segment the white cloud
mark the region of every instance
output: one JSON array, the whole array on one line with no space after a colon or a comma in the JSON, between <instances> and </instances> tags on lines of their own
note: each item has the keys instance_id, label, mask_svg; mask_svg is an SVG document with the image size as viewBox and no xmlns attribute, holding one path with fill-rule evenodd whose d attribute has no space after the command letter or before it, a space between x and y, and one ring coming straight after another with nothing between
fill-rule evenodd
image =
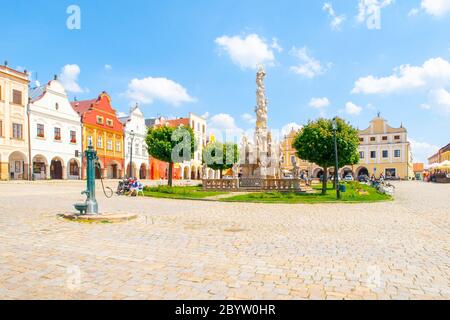
<instances>
[{"instance_id":1,"label":"white cloud","mask_svg":"<svg viewBox=\"0 0 450 320\"><path fill-rule=\"evenodd\" d=\"M425 142L420 142L410 138L409 140L410 142L413 156L414 162L417 162L428 163L427 159L433 155L440 149L438 146Z\"/></svg>"},{"instance_id":2,"label":"white cloud","mask_svg":"<svg viewBox=\"0 0 450 320\"><path fill-rule=\"evenodd\" d=\"M421 4L421 8L428 14L437 17L441 17L445 15L449 12L450 12L450 0L422 0Z\"/></svg>"},{"instance_id":3,"label":"white cloud","mask_svg":"<svg viewBox=\"0 0 450 320\"><path fill-rule=\"evenodd\" d=\"M432 107L428 104L421 104L419 107L424 110L430 110Z\"/></svg>"},{"instance_id":4,"label":"white cloud","mask_svg":"<svg viewBox=\"0 0 450 320\"><path fill-rule=\"evenodd\" d=\"M273 38L272 41L271 48L274 49L280 53L283 52L283 48L279 45L278 40L277 38Z\"/></svg>"},{"instance_id":5,"label":"white cloud","mask_svg":"<svg viewBox=\"0 0 450 320\"><path fill-rule=\"evenodd\" d=\"M119 118L127 117L128 115L124 112L118 112L117 115Z\"/></svg>"},{"instance_id":6,"label":"white cloud","mask_svg":"<svg viewBox=\"0 0 450 320\"><path fill-rule=\"evenodd\" d=\"M88 90L83 90L78 83L78 78L81 72L80 67L76 64L67 64L62 68L61 73L59 76L59 80L65 88L66 91L72 93L82 93Z\"/></svg>"},{"instance_id":7,"label":"white cloud","mask_svg":"<svg viewBox=\"0 0 450 320\"><path fill-rule=\"evenodd\" d=\"M434 104L436 107L437 111L441 111L440 112L445 114L450 115L450 93L446 90L441 88L441 89L432 90L430 93L431 99Z\"/></svg>"},{"instance_id":8,"label":"white cloud","mask_svg":"<svg viewBox=\"0 0 450 320\"><path fill-rule=\"evenodd\" d=\"M291 132L292 130L297 131L303 128L302 127L302 126L294 122L287 124L281 128L281 133L283 137Z\"/></svg>"},{"instance_id":9,"label":"white cloud","mask_svg":"<svg viewBox=\"0 0 450 320\"><path fill-rule=\"evenodd\" d=\"M210 113L209 112L205 112L202 116L204 119L208 119L210 115Z\"/></svg>"},{"instance_id":10,"label":"white cloud","mask_svg":"<svg viewBox=\"0 0 450 320\"><path fill-rule=\"evenodd\" d=\"M317 109L321 109L326 107L330 105L330 102L328 98L324 97L322 98L312 98L310 101L309 105Z\"/></svg>"},{"instance_id":11,"label":"white cloud","mask_svg":"<svg viewBox=\"0 0 450 320\"><path fill-rule=\"evenodd\" d=\"M272 49L279 51L281 49L276 40L270 45L256 34L250 34L245 37L237 36L223 36L215 39L215 43L224 51L229 55L232 61L243 69L256 69L261 64L270 65L274 65L275 59L274 53Z\"/></svg>"},{"instance_id":12,"label":"white cloud","mask_svg":"<svg viewBox=\"0 0 450 320\"><path fill-rule=\"evenodd\" d=\"M355 83L352 93L374 94L389 94L407 90L411 90L421 88L434 87L438 86L442 87L450 83L450 63L442 58L435 58L427 60L422 66L417 66L403 65L398 68L394 69L394 73L390 76L377 78L372 75L358 79Z\"/></svg>"},{"instance_id":13,"label":"white cloud","mask_svg":"<svg viewBox=\"0 0 450 320\"><path fill-rule=\"evenodd\" d=\"M417 16L419 14L420 10L416 8L414 8L410 10L408 14L409 17Z\"/></svg>"},{"instance_id":14,"label":"white cloud","mask_svg":"<svg viewBox=\"0 0 450 320\"><path fill-rule=\"evenodd\" d=\"M215 135L215 138L219 141L240 142L243 134L244 134L244 130L240 128L236 125L235 119L229 114L222 113L213 116L209 118L208 123L207 122L209 132Z\"/></svg>"},{"instance_id":15,"label":"white cloud","mask_svg":"<svg viewBox=\"0 0 450 320\"><path fill-rule=\"evenodd\" d=\"M324 3L323 8L324 11L328 13L330 20L331 18L330 25L333 30L340 30L342 24L345 20L346 19L345 15L338 15L335 11L331 3Z\"/></svg>"},{"instance_id":16,"label":"white cloud","mask_svg":"<svg viewBox=\"0 0 450 320\"><path fill-rule=\"evenodd\" d=\"M256 119L254 115L247 113L246 113L241 116L241 117L244 121L250 124L254 124L256 121Z\"/></svg>"},{"instance_id":17,"label":"white cloud","mask_svg":"<svg viewBox=\"0 0 450 320\"><path fill-rule=\"evenodd\" d=\"M112 70L112 66L108 64L105 64L104 67L104 69L108 71L111 70Z\"/></svg>"},{"instance_id":18,"label":"white cloud","mask_svg":"<svg viewBox=\"0 0 450 320\"><path fill-rule=\"evenodd\" d=\"M345 106L345 112L350 115L359 115L363 109L363 108L357 105L352 102L347 102Z\"/></svg>"},{"instance_id":19,"label":"white cloud","mask_svg":"<svg viewBox=\"0 0 450 320\"><path fill-rule=\"evenodd\" d=\"M290 66L290 70L295 73L309 78L313 78L317 76L325 73L331 64L328 64L327 67L322 66L321 62L316 59L310 55L308 48L305 47L298 49L295 47L293 47L290 52L291 55L297 58L300 62L300 64L296 66Z\"/></svg>"},{"instance_id":20,"label":"white cloud","mask_svg":"<svg viewBox=\"0 0 450 320\"><path fill-rule=\"evenodd\" d=\"M197 100L190 96L185 88L181 85L167 78L158 78L148 77L141 79L134 79L128 84L128 88L126 95L135 102L138 102L144 104L151 104L156 100L158 100L175 106L179 106L183 103L193 102Z\"/></svg>"}]
</instances>

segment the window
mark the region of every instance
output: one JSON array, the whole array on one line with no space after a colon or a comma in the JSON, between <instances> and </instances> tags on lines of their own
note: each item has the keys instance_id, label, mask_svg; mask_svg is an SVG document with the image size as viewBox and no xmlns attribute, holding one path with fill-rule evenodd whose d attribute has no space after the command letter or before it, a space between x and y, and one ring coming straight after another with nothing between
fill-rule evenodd
<instances>
[{"instance_id":1,"label":"window","mask_svg":"<svg viewBox=\"0 0 450 320\"><path fill-rule=\"evenodd\" d=\"M396 140L400 140L402 138L398 135L397 135L393 138Z\"/></svg>"},{"instance_id":2,"label":"window","mask_svg":"<svg viewBox=\"0 0 450 320\"><path fill-rule=\"evenodd\" d=\"M282 156L281 159L281 163L285 164L284 163L284 156Z\"/></svg>"},{"instance_id":3,"label":"window","mask_svg":"<svg viewBox=\"0 0 450 320\"><path fill-rule=\"evenodd\" d=\"M139 143L135 144L135 154L139 156L140 155L139 152L140 152L139 149L139 144L137 144Z\"/></svg>"},{"instance_id":4,"label":"window","mask_svg":"<svg viewBox=\"0 0 450 320\"><path fill-rule=\"evenodd\" d=\"M70 132L70 143L74 143L73 144L77 143L76 131L72 130Z\"/></svg>"},{"instance_id":5,"label":"window","mask_svg":"<svg viewBox=\"0 0 450 320\"><path fill-rule=\"evenodd\" d=\"M108 151L112 151L113 149L113 144L112 140L107 140L107 149Z\"/></svg>"},{"instance_id":6,"label":"window","mask_svg":"<svg viewBox=\"0 0 450 320\"><path fill-rule=\"evenodd\" d=\"M55 109L58 110L59 110L59 105L57 102L55 105Z\"/></svg>"},{"instance_id":7,"label":"window","mask_svg":"<svg viewBox=\"0 0 450 320\"><path fill-rule=\"evenodd\" d=\"M372 159L376 159L376 151L372 151L370 152L371 158Z\"/></svg>"},{"instance_id":8,"label":"window","mask_svg":"<svg viewBox=\"0 0 450 320\"><path fill-rule=\"evenodd\" d=\"M388 141L388 137L387 136L383 136L382 139L382 141Z\"/></svg>"},{"instance_id":9,"label":"window","mask_svg":"<svg viewBox=\"0 0 450 320\"><path fill-rule=\"evenodd\" d=\"M147 154L147 149L144 145L142 148L142 156L146 156Z\"/></svg>"},{"instance_id":10,"label":"window","mask_svg":"<svg viewBox=\"0 0 450 320\"><path fill-rule=\"evenodd\" d=\"M87 138L88 146L93 146L93 141L92 136L88 136Z\"/></svg>"},{"instance_id":11,"label":"window","mask_svg":"<svg viewBox=\"0 0 450 320\"><path fill-rule=\"evenodd\" d=\"M45 136L45 132L44 125L42 124L37 124L37 137L42 138L46 137Z\"/></svg>"},{"instance_id":12,"label":"window","mask_svg":"<svg viewBox=\"0 0 450 320\"><path fill-rule=\"evenodd\" d=\"M99 116L97 116L96 121L97 119L97 124L103 124L103 117Z\"/></svg>"},{"instance_id":13,"label":"window","mask_svg":"<svg viewBox=\"0 0 450 320\"><path fill-rule=\"evenodd\" d=\"M394 153L395 158L400 158L401 156L401 151L399 150L395 150Z\"/></svg>"},{"instance_id":14,"label":"window","mask_svg":"<svg viewBox=\"0 0 450 320\"><path fill-rule=\"evenodd\" d=\"M296 156L291 156L291 164L294 164L296 162L295 157Z\"/></svg>"},{"instance_id":15,"label":"window","mask_svg":"<svg viewBox=\"0 0 450 320\"><path fill-rule=\"evenodd\" d=\"M18 90L13 90L13 104L22 105L22 92Z\"/></svg>"},{"instance_id":16,"label":"window","mask_svg":"<svg viewBox=\"0 0 450 320\"><path fill-rule=\"evenodd\" d=\"M364 159L365 158L365 154L362 150L360 153L359 151L359 155L360 159Z\"/></svg>"},{"instance_id":17,"label":"window","mask_svg":"<svg viewBox=\"0 0 450 320\"><path fill-rule=\"evenodd\" d=\"M22 124L13 123L13 139L22 140L23 138L23 128Z\"/></svg>"},{"instance_id":18,"label":"window","mask_svg":"<svg viewBox=\"0 0 450 320\"><path fill-rule=\"evenodd\" d=\"M203 125L203 132L205 135L206 131L206 127L207 126Z\"/></svg>"},{"instance_id":19,"label":"window","mask_svg":"<svg viewBox=\"0 0 450 320\"><path fill-rule=\"evenodd\" d=\"M61 141L61 129L57 127L55 127L54 130L54 140L59 141Z\"/></svg>"},{"instance_id":20,"label":"window","mask_svg":"<svg viewBox=\"0 0 450 320\"><path fill-rule=\"evenodd\" d=\"M98 136L97 139L97 148L103 148L103 140L101 136Z\"/></svg>"},{"instance_id":21,"label":"window","mask_svg":"<svg viewBox=\"0 0 450 320\"><path fill-rule=\"evenodd\" d=\"M121 143L120 142L116 142L116 152L121 152Z\"/></svg>"},{"instance_id":22,"label":"window","mask_svg":"<svg viewBox=\"0 0 450 320\"><path fill-rule=\"evenodd\" d=\"M106 123L109 127L113 127L113 120L109 119L108 120L107 118Z\"/></svg>"},{"instance_id":23,"label":"window","mask_svg":"<svg viewBox=\"0 0 450 320\"><path fill-rule=\"evenodd\" d=\"M197 123L197 131L198 131L202 130L200 128L200 123Z\"/></svg>"},{"instance_id":24,"label":"window","mask_svg":"<svg viewBox=\"0 0 450 320\"><path fill-rule=\"evenodd\" d=\"M360 138L359 140L360 142L364 142L366 140L364 138Z\"/></svg>"},{"instance_id":25,"label":"window","mask_svg":"<svg viewBox=\"0 0 450 320\"><path fill-rule=\"evenodd\" d=\"M388 150L383 150L382 154L383 158L388 158L389 155Z\"/></svg>"},{"instance_id":26,"label":"window","mask_svg":"<svg viewBox=\"0 0 450 320\"><path fill-rule=\"evenodd\" d=\"M376 141L376 137L371 137L370 140L371 142L375 142Z\"/></svg>"}]
</instances>

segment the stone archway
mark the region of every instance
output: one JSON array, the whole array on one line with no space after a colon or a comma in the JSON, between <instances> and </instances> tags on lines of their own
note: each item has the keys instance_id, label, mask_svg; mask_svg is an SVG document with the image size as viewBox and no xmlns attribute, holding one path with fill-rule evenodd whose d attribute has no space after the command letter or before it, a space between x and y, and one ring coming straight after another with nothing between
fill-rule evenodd
<instances>
[{"instance_id":1,"label":"stone archway","mask_svg":"<svg viewBox=\"0 0 450 320\"><path fill-rule=\"evenodd\" d=\"M352 175L350 176L354 177L354 174L352 168L346 167L342 169L341 173L341 177L344 179L347 175Z\"/></svg>"},{"instance_id":2,"label":"stone archway","mask_svg":"<svg viewBox=\"0 0 450 320\"><path fill-rule=\"evenodd\" d=\"M49 173L48 168L49 170L48 162L45 156L38 154L33 157L32 162L32 171L33 179L36 180L46 180Z\"/></svg>"},{"instance_id":3,"label":"stone archway","mask_svg":"<svg viewBox=\"0 0 450 320\"><path fill-rule=\"evenodd\" d=\"M11 153L8 158L9 168L9 179L12 180L25 180L28 178L27 169L28 165L27 158L25 154L19 151L14 151L16 152Z\"/></svg>"},{"instance_id":4,"label":"stone archway","mask_svg":"<svg viewBox=\"0 0 450 320\"><path fill-rule=\"evenodd\" d=\"M139 179L143 180L147 179L147 167L145 163L142 163L140 167L139 174Z\"/></svg>"},{"instance_id":5,"label":"stone archway","mask_svg":"<svg viewBox=\"0 0 450 320\"><path fill-rule=\"evenodd\" d=\"M369 174L369 170L365 167L362 167L358 168L356 172L357 172L357 177L363 176L363 175L367 176L371 176Z\"/></svg>"},{"instance_id":6,"label":"stone archway","mask_svg":"<svg viewBox=\"0 0 450 320\"><path fill-rule=\"evenodd\" d=\"M64 164L62 159L58 157L56 157L52 159L50 166L50 178L53 180L60 180L64 179Z\"/></svg>"},{"instance_id":7,"label":"stone archway","mask_svg":"<svg viewBox=\"0 0 450 320\"><path fill-rule=\"evenodd\" d=\"M130 167L130 163L127 164L126 173L127 176L133 178L137 177L137 172L136 165L133 161L132 166L132 170Z\"/></svg>"},{"instance_id":8,"label":"stone archway","mask_svg":"<svg viewBox=\"0 0 450 320\"><path fill-rule=\"evenodd\" d=\"M104 165L103 165L102 161L98 160L98 165L95 166L95 178L98 179L103 178Z\"/></svg>"},{"instance_id":9,"label":"stone archway","mask_svg":"<svg viewBox=\"0 0 450 320\"><path fill-rule=\"evenodd\" d=\"M196 180L196 177L197 171L195 166L192 166L191 171L191 180Z\"/></svg>"},{"instance_id":10,"label":"stone archway","mask_svg":"<svg viewBox=\"0 0 450 320\"><path fill-rule=\"evenodd\" d=\"M79 161L76 159L72 159L70 160L69 160L67 168L67 175L68 179L73 180L79 180L80 178L80 168Z\"/></svg>"},{"instance_id":11,"label":"stone archway","mask_svg":"<svg viewBox=\"0 0 450 320\"><path fill-rule=\"evenodd\" d=\"M107 178L110 179L117 179L121 178L120 176L121 166L119 162L115 161L112 161L108 164L107 169Z\"/></svg>"},{"instance_id":12,"label":"stone archway","mask_svg":"<svg viewBox=\"0 0 450 320\"><path fill-rule=\"evenodd\" d=\"M189 180L190 176L190 170L189 166L185 166L187 167L184 167L183 172L183 179L185 180Z\"/></svg>"},{"instance_id":13,"label":"stone archway","mask_svg":"<svg viewBox=\"0 0 450 320\"><path fill-rule=\"evenodd\" d=\"M321 168L316 168L313 173L313 177L316 178L321 178L324 174L324 170Z\"/></svg>"}]
</instances>

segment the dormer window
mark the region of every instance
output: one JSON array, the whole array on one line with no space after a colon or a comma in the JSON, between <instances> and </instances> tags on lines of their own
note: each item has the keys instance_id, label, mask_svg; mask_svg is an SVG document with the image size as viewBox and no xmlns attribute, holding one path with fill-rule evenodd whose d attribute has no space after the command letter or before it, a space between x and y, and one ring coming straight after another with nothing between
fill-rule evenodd
<instances>
[{"instance_id":1,"label":"dormer window","mask_svg":"<svg viewBox=\"0 0 450 320\"><path fill-rule=\"evenodd\" d=\"M97 116L96 121L97 119L97 124L103 124L103 117L99 116Z\"/></svg>"},{"instance_id":2,"label":"dormer window","mask_svg":"<svg viewBox=\"0 0 450 320\"><path fill-rule=\"evenodd\" d=\"M402 138L398 135L397 135L393 138L396 140L400 140Z\"/></svg>"},{"instance_id":3,"label":"dormer window","mask_svg":"<svg viewBox=\"0 0 450 320\"><path fill-rule=\"evenodd\" d=\"M109 119L108 120L107 118L106 123L109 127L113 127L113 120Z\"/></svg>"}]
</instances>

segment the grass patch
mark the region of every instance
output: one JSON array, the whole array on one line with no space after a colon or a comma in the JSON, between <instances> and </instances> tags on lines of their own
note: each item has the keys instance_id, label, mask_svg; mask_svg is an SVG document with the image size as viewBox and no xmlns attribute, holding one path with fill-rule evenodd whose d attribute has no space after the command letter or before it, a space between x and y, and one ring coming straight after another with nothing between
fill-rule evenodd
<instances>
[{"instance_id":1,"label":"grass patch","mask_svg":"<svg viewBox=\"0 0 450 320\"><path fill-rule=\"evenodd\" d=\"M157 186L159 187L148 187L144 188L144 195L148 197L160 198L183 199L202 199L216 196L226 194L228 192L204 191L201 187L197 186L179 187Z\"/></svg>"},{"instance_id":2,"label":"grass patch","mask_svg":"<svg viewBox=\"0 0 450 320\"><path fill-rule=\"evenodd\" d=\"M336 193L333 189L332 184L328 186L328 191L326 195L319 194L304 194L290 193L272 192L254 193L236 196L220 200L226 202L243 202L266 203L283 203L292 204L303 203L307 204L324 203L336 203L340 202L347 203L359 203L370 202L387 201L392 200L392 197L380 193L375 189L366 185L360 184L356 182L344 183L347 189L345 193L341 193L343 199L339 201L336 198ZM321 190L321 185L319 186L314 186L314 189Z\"/></svg>"}]
</instances>

